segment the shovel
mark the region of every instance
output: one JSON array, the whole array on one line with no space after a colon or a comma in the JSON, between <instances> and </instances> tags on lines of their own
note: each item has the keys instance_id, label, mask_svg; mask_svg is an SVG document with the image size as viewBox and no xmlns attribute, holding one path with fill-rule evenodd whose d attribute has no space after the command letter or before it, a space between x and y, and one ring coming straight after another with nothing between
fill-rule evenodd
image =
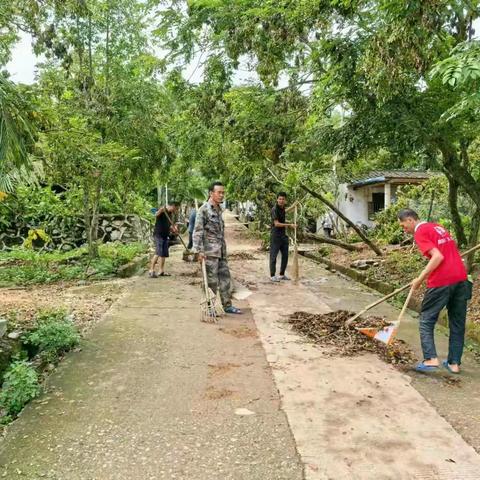
<instances>
[{"instance_id":1,"label":"shovel","mask_svg":"<svg viewBox=\"0 0 480 480\"><path fill-rule=\"evenodd\" d=\"M401 312L397 320L390 325L381 329L371 328L358 328L358 331L370 337L380 341L388 345L392 342L399 328L400 322L404 315L414 290L410 288L410 290ZM411 282L410 282L378 300L370 304L361 311L349 319L345 324L347 326L351 325L355 320L372 308L380 304L411 287ZM477 245L462 253L461 256L464 257L480 249L480 244Z\"/></svg>"}]
</instances>

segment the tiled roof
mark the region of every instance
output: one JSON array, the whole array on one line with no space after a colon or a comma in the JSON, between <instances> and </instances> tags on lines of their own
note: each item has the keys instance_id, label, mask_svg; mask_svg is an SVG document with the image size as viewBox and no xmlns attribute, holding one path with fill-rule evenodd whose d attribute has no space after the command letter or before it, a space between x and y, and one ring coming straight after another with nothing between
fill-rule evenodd
<instances>
[{"instance_id":1,"label":"tiled roof","mask_svg":"<svg viewBox=\"0 0 480 480\"><path fill-rule=\"evenodd\" d=\"M384 177L388 179L391 178L406 178L421 179L425 179L429 178L433 176L432 172L421 171L407 170L392 170L388 171L375 171L371 172L363 178Z\"/></svg>"},{"instance_id":2,"label":"tiled roof","mask_svg":"<svg viewBox=\"0 0 480 480\"><path fill-rule=\"evenodd\" d=\"M387 181L393 179L426 179L430 178L436 174L432 172L423 171L405 170L386 170L384 171L374 171L370 172L364 176L353 179L350 183L351 186L356 187L364 185L379 183Z\"/></svg>"}]
</instances>

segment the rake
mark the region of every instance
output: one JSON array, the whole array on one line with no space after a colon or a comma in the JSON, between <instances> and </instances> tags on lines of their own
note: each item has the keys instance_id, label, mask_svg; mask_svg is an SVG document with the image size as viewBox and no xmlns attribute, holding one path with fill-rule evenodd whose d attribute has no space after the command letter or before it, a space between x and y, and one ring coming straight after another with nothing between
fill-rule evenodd
<instances>
[{"instance_id":1,"label":"rake","mask_svg":"<svg viewBox=\"0 0 480 480\"><path fill-rule=\"evenodd\" d=\"M219 302L217 297L208 284L205 259L203 259L201 263L202 265L202 271L204 291L204 298L200 301L202 321L208 323L218 323L218 317L224 315L224 310L221 302Z\"/></svg>"}]
</instances>

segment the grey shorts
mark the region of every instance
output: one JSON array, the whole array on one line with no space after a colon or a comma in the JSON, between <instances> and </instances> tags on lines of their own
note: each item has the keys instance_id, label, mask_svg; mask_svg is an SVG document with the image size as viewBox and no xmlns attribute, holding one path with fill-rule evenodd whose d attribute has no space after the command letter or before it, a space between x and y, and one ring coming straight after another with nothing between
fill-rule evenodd
<instances>
[{"instance_id":1,"label":"grey shorts","mask_svg":"<svg viewBox=\"0 0 480 480\"><path fill-rule=\"evenodd\" d=\"M154 237L155 247L155 251L156 255L161 257L168 258L169 256L169 238Z\"/></svg>"}]
</instances>

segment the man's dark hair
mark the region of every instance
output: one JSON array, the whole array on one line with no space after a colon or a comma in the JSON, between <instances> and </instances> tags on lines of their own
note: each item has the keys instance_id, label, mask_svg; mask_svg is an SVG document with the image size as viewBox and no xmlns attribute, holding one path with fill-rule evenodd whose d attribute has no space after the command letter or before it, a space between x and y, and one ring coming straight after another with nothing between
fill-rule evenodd
<instances>
[{"instance_id":1,"label":"man's dark hair","mask_svg":"<svg viewBox=\"0 0 480 480\"><path fill-rule=\"evenodd\" d=\"M171 206L179 207L180 206L180 202L178 201L172 201L168 202L168 205Z\"/></svg>"},{"instance_id":2,"label":"man's dark hair","mask_svg":"<svg viewBox=\"0 0 480 480\"><path fill-rule=\"evenodd\" d=\"M223 183L219 181L216 181L209 185L208 191L209 193L213 192L216 186L224 186L224 184Z\"/></svg>"},{"instance_id":3,"label":"man's dark hair","mask_svg":"<svg viewBox=\"0 0 480 480\"><path fill-rule=\"evenodd\" d=\"M401 209L397 214L397 218L402 221L406 220L407 218L411 218L415 220L419 220L419 216L418 215L414 210L410 209Z\"/></svg>"},{"instance_id":4,"label":"man's dark hair","mask_svg":"<svg viewBox=\"0 0 480 480\"><path fill-rule=\"evenodd\" d=\"M277 195L277 199L281 197L287 198L287 196L286 192L279 192Z\"/></svg>"}]
</instances>

